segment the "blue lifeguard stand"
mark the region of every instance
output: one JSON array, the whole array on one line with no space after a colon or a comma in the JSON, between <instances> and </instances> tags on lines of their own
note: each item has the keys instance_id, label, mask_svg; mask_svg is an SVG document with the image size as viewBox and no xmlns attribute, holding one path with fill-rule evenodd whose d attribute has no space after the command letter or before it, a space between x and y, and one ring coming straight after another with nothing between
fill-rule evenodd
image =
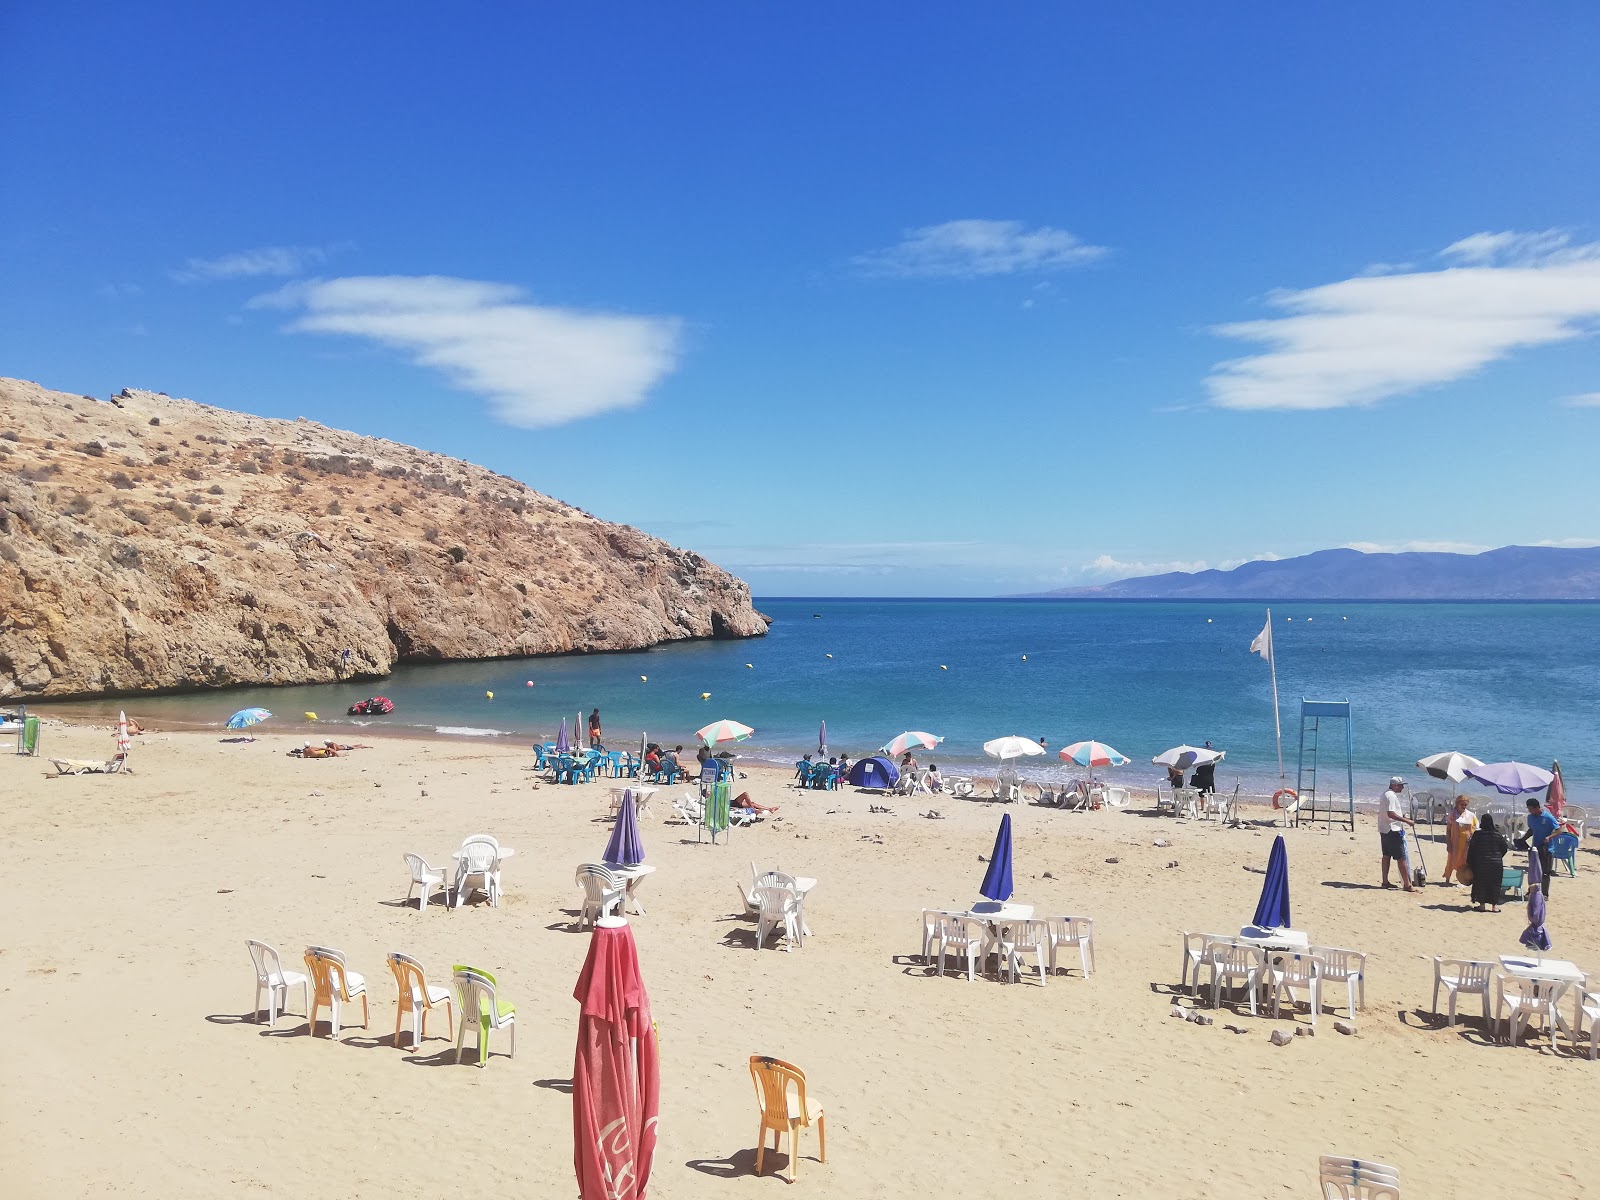
<instances>
[{"instance_id":1,"label":"blue lifeguard stand","mask_svg":"<svg viewBox=\"0 0 1600 1200\"><path fill-rule=\"evenodd\" d=\"M1296 792L1299 799L1294 815L1295 825L1325 823L1329 829L1337 825L1355 831L1355 811L1353 773L1353 738L1350 702L1302 699L1299 755ZM1331 736L1329 751L1337 755L1339 721L1343 723L1343 746L1345 759L1346 793L1342 799L1337 796L1336 783L1329 789L1319 788L1319 767L1330 765L1337 769L1336 760L1328 765L1319 762L1323 734Z\"/></svg>"}]
</instances>

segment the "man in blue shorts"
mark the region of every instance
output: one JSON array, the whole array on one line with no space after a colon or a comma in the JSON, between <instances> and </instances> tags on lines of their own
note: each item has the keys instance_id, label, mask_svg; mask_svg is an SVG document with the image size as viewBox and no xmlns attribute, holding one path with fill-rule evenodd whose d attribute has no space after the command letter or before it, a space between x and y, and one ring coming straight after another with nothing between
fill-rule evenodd
<instances>
[{"instance_id":1,"label":"man in blue shorts","mask_svg":"<svg viewBox=\"0 0 1600 1200\"><path fill-rule=\"evenodd\" d=\"M1401 796L1406 785L1401 777L1392 777L1388 788L1380 799L1378 821L1382 850L1382 887L1391 890L1396 886L1389 881L1391 859L1398 862L1401 875L1401 885L1406 892L1414 892L1404 831L1404 826L1414 826L1414 822L1400 813Z\"/></svg>"}]
</instances>

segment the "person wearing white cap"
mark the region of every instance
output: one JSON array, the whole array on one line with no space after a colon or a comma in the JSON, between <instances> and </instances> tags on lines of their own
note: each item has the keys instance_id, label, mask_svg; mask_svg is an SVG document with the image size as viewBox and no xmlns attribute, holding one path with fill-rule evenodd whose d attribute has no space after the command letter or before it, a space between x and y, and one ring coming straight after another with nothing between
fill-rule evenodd
<instances>
[{"instance_id":1,"label":"person wearing white cap","mask_svg":"<svg viewBox=\"0 0 1600 1200\"><path fill-rule=\"evenodd\" d=\"M1389 881L1391 859L1398 861L1403 890L1410 892L1415 890L1412 884L1405 836L1402 826L1409 825L1414 827L1415 822L1401 814L1401 795L1406 785L1400 776L1391 777L1388 788L1380 799L1378 821L1382 850L1382 887L1391 890L1396 886Z\"/></svg>"}]
</instances>

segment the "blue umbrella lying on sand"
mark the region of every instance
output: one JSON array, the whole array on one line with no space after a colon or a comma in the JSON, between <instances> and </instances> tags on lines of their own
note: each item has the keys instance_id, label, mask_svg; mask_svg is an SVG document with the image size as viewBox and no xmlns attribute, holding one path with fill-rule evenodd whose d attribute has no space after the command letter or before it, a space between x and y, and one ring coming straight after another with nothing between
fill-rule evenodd
<instances>
[{"instance_id":1,"label":"blue umbrella lying on sand","mask_svg":"<svg viewBox=\"0 0 1600 1200\"><path fill-rule=\"evenodd\" d=\"M638 829L633 790L627 789L624 793L617 820L603 855L603 862L613 865L630 867L643 863L645 855Z\"/></svg>"},{"instance_id":2,"label":"blue umbrella lying on sand","mask_svg":"<svg viewBox=\"0 0 1600 1200\"><path fill-rule=\"evenodd\" d=\"M248 729L261 722L272 717L272 713L267 709L259 707L252 707L239 710L232 715L226 723L226 728L233 730L241 730Z\"/></svg>"},{"instance_id":3,"label":"blue umbrella lying on sand","mask_svg":"<svg viewBox=\"0 0 1600 1200\"><path fill-rule=\"evenodd\" d=\"M1012 830L1010 814L1004 814L1001 820L987 872L980 887L980 894L988 900L999 902L1007 901L1013 893L1012 856Z\"/></svg>"},{"instance_id":4,"label":"blue umbrella lying on sand","mask_svg":"<svg viewBox=\"0 0 1600 1200\"><path fill-rule=\"evenodd\" d=\"M1267 930L1289 928L1291 924L1286 848L1283 836L1278 835L1271 849L1265 878L1260 898L1252 920L1252 924L1256 929Z\"/></svg>"}]
</instances>

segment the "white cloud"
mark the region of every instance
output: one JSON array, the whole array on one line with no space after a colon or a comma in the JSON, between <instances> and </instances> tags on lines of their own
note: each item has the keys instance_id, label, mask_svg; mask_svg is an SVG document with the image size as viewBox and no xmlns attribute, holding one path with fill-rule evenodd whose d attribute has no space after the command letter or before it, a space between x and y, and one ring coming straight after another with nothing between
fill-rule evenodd
<instances>
[{"instance_id":1,"label":"white cloud","mask_svg":"<svg viewBox=\"0 0 1600 1200\"><path fill-rule=\"evenodd\" d=\"M1460 379L1518 350L1576 339L1593 333L1600 318L1600 243L1574 244L1559 230L1539 233L1478 233L1450 245L1440 255L1453 265L1442 270L1358 277L1303 290L1276 292L1268 302L1287 316L1218 326L1215 333L1266 347L1262 353L1217 364L1206 382L1213 403L1223 408L1311 410L1370 405L1391 397Z\"/></svg>"},{"instance_id":2,"label":"white cloud","mask_svg":"<svg viewBox=\"0 0 1600 1200\"><path fill-rule=\"evenodd\" d=\"M1414 540L1396 544L1385 544L1361 541L1346 543L1345 547L1365 553L1404 553L1413 552L1446 553L1475 555L1493 548L1487 545L1444 540Z\"/></svg>"},{"instance_id":3,"label":"white cloud","mask_svg":"<svg viewBox=\"0 0 1600 1200\"><path fill-rule=\"evenodd\" d=\"M171 278L180 283L204 282L229 279L259 277L287 277L299 274L309 267L323 262L327 256L326 251L317 247L286 246L282 247L264 247L211 258L189 258L183 267L169 272Z\"/></svg>"},{"instance_id":4,"label":"white cloud","mask_svg":"<svg viewBox=\"0 0 1600 1200\"><path fill-rule=\"evenodd\" d=\"M909 230L897 245L853 258L853 265L867 275L903 278L970 278L1067 269L1096 261L1108 255L1108 248L1087 244L1069 231L1046 226L1029 229L1020 221L964 219Z\"/></svg>"},{"instance_id":5,"label":"white cloud","mask_svg":"<svg viewBox=\"0 0 1600 1200\"><path fill-rule=\"evenodd\" d=\"M1208 563L1203 560L1156 562L1121 561L1108 554L1101 554L1091 562L1084 565L1081 570L1086 574L1097 576L1134 577L1179 572L1192 573L1208 569Z\"/></svg>"},{"instance_id":6,"label":"white cloud","mask_svg":"<svg viewBox=\"0 0 1600 1200\"><path fill-rule=\"evenodd\" d=\"M1559 539L1549 539L1536 541L1530 544L1540 547L1576 548L1600 546L1600 538L1571 537Z\"/></svg>"},{"instance_id":7,"label":"white cloud","mask_svg":"<svg viewBox=\"0 0 1600 1200\"><path fill-rule=\"evenodd\" d=\"M437 276L360 276L293 283L249 302L252 307L279 307L303 310L289 330L363 337L408 353L415 363L441 370L455 387L486 397L496 418L527 429L549 426L640 404L651 388L674 368L680 353L681 323L677 319L588 312L528 303L521 289L511 285Z\"/></svg>"},{"instance_id":8,"label":"white cloud","mask_svg":"<svg viewBox=\"0 0 1600 1200\"><path fill-rule=\"evenodd\" d=\"M1563 397L1562 403L1569 407L1600 407L1600 392L1590 392Z\"/></svg>"}]
</instances>

